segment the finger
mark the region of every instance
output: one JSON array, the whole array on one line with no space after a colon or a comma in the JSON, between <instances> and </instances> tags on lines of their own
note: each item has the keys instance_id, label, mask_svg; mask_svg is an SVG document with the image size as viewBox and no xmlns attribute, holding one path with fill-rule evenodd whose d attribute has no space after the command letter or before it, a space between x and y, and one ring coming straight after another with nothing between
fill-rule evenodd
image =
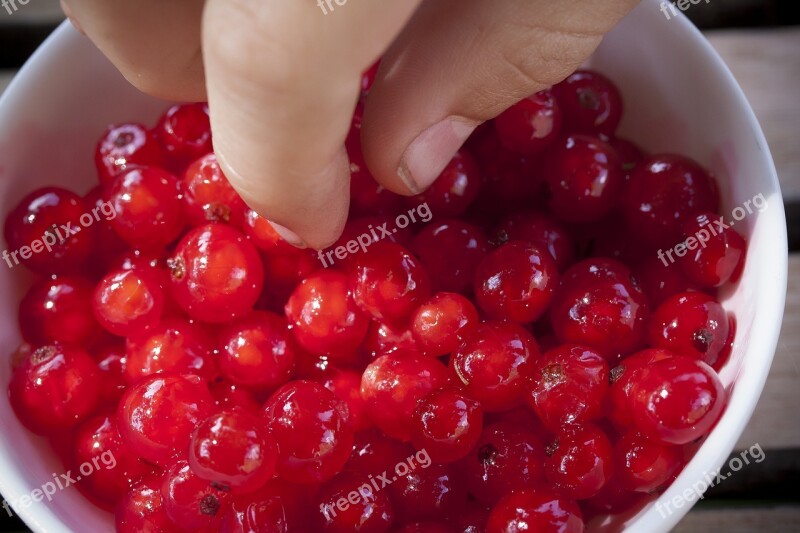
<instances>
[{"instance_id":1,"label":"finger","mask_svg":"<svg viewBox=\"0 0 800 533\"><path fill-rule=\"evenodd\" d=\"M203 40L212 126L215 137L215 150L228 178L252 207L278 225L276 229L290 242L298 246L325 247L339 236L346 220L349 198L349 163L343 146L360 89L361 73L382 53L410 17L420 0L390 2L354 1L344 4L334 0L265 2L261 0L208 0L203 22Z\"/></svg>"},{"instance_id":2,"label":"finger","mask_svg":"<svg viewBox=\"0 0 800 533\"><path fill-rule=\"evenodd\" d=\"M480 0L466 3L459 0L439 0L424 3L385 56L367 101L362 130L362 142L366 161L377 180L390 190L404 194L421 192L433 182L477 125L496 116L519 100L562 80L578 67L595 49L603 37L638 1L634 0Z\"/></svg>"},{"instance_id":3,"label":"finger","mask_svg":"<svg viewBox=\"0 0 800 533\"><path fill-rule=\"evenodd\" d=\"M150 95L170 100L189 101L205 101L204 73L200 43L201 18L204 2L200 0L62 0L65 11L77 28L88 36L96 45L134 86Z\"/></svg>"}]
</instances>

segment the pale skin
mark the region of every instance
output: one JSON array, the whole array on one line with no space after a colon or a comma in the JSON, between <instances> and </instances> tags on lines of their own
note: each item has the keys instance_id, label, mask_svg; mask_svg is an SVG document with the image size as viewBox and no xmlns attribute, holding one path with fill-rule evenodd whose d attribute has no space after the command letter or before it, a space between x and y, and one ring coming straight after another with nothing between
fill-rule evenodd
<instances>
[{"instance_id":1,"label":"pale skin","mask_svg":"<svg viewBox=\"0 0 800 533\"><path fill-rule=\"evenodd\" d=\"M250 205L273 222L285 239L299 247L325 248L341 234L349 205L349 166L344 144L360 88L361 75L380 55L384 57L366 107L361 139L365 158L375 178L388 189L406 196L427 189L477 124L494 117L524 97L564 79L592 53L606 34L637 4L636 0L351 0L325 15L314 0L61 0L67 14L137 88L152 95L177 101L209 101L216 152L229 179Z\"/></svg>"}]
</instances>

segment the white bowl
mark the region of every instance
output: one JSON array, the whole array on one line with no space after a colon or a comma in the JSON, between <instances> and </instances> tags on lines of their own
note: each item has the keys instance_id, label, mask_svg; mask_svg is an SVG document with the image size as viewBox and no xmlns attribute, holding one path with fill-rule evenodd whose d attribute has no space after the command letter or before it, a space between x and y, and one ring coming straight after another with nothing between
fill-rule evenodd
<instances>
[{"instance_id":1,"label":"white bowl","mask_svg":"<svg viewBox=\"0 0 800 533\"><path fill-rule=\"evenodd\" d=\"M740 283L724 297L724 306L736 314L738 330L731 359L720 375L732 394L724 416L680 476L658 501L669 502L724 463L750 418L765 383L778 338L784 305L787 270L787 247L784 211L776 174L761 128L736 81L703 36L683 16L667 20L659 8L659 0L646 0L609 35L590 63L621 86L627 107L621 132L651 151L672 151L692 156L714 171L723 186L723 214L762 193L770 207L745 218L737 227L749 240L748 260ZM137 93L85 38L63 24L26 64L0 101L0 221L24 194L42 185L60 184L85 193L96 180L92 156L96 140L109 123L133 120L152 125L167 104ZM28 433L17 421L6 400L0 403L0 491L12 504L64 470L45 441ZM86 531L113 531L112 517L89 504L73 487L57 494L52 502L35 503L25 508L16 503L15 511L35 532ZM11 270L0 264L0 344L7 353L19 343L16 321L17 304L29 280L22 267ZM625 522L628 530L650 533L670 530L690 508L691 502L664 517L652 502ZM621 526L626 516L593 521L592 530ZM0 386L6 388L9 378L9 363L0 364Z\"/></svg>"}]
</instances>

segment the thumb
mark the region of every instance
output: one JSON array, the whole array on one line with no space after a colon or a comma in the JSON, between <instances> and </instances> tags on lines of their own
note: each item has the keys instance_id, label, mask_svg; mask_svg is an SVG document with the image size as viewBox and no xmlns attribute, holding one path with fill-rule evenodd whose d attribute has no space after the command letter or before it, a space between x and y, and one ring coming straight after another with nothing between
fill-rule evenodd
<instances>
[{"instance_id":1,"label":"thumb","mask_svg":"<svg viewBox=\"0 0 800 533\"><path fill-rule=\"evenodd\" d=\"M631 0L480 0L465 3L460 0L439 0L424 3L382 60L378 76L367 101L362 129L362 141L365 158L374 176L384 187L401 194L418 193L430 186L471 133L481 122L494 118L521 99L560 81L576 69L598 46L603 36L639 1Z\"/></svg>"}]
</instances>

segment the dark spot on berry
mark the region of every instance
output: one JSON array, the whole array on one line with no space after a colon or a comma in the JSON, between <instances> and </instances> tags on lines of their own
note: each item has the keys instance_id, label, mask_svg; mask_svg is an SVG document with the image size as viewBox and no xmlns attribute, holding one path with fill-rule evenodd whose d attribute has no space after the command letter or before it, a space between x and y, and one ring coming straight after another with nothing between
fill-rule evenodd
<instances>
[{"instance_id":1,"label":"dark spot on berry","mask_svg":"<svg viewBox=\"0 0 800 533\"><path fill-rule=\"evenodd\" d=\"M210 484L212 487L218 490L225 492L230 492L231 489L228 485L214 481L213 480Z\"/></svg>"},{"instance_id":2,"label":"dark spot on berry","mask_svg":"<svg viewBox=\"0 0 800 533\"><path fill-rule=\"evenodd\" d=\"M482 464L487 465L494 465L495 461L498 451L492 444L487 444L479 449L478 454L478 458Z\"/></svg>"},{"instance_id":3,"label":"dark spot on berry","mask_svg":"<svg viewBox=\"0 0 800 533\"><path fill-rule=\"evenodd\" d=\"M546 447L545 452L547 456L547 457L551 457L558 449L559 445L559 440L560 439L556 438Z\"/></svg>"},{"instance_id":4,"label":"dark spot on berry","mask_svg":"<svg viewBox=\"0 0 800 533\"><path fill-rule=\"evenodd\" d=\"M199 507L200 513L207 516L215 516L219 510L220 506L220 502L216 496L209 494L204 497L200 502Z\"/></svg>"},{"instance_id":5,"label":"dark spot on berry","mask_svg":"<svg viewBox=\"0 0 800 533\"><path fill-rule=\"evenodd\" d=\"M621 364L611 369L609 376L609 383L612 384L619 380L625 372L625 366Z\"/></svg>"},{"instance_id":6,"label":"dark spot on berry","mask_svg":"<svg viewBox=\"0 0 800 533\"><path fill-rule=\"evenodd\" d=\"M713 340L713 333L704 328L695 331L692 337L692 343L695 349L702 353L706 353L708 350Z\"/></svg>"},{"instance_id":7,"label":"dark spot on berry","mask_svg":"<svg viewBox=\"0 0 800 533\"><path fill-rule=\"evenodd\" d=\"M45 346L35 350L31 356L31 363L34 365L38 365L51 359L56 355L57 351L54 346Z\"/></svg>"},{"instance_id":8,"label":"dark spot on berry","mask_svg":"<svg viewBox=\"0 0 800 533\"><path fill-rule=\"evenodd\" d=\"M577 94L579 103L583 108L588 109L595 110L599 109L601 104L601 100L598 94L593 90L582 89L584 90L579 90Z\"/></svg>"},{"instance_id":9,"label":"dark spot on berry","mask_svg":"<svg viewBox=\"0 0 800 533\"><path fill-rule=\"evenodd\" d=\"M183 279L186 274L186 270L184 261L179 257L174 258L167 259L167 266L170 271L171 277L175 280L179 280Z\"/></svg>"},{"instance_id":10,"label":"dark spot on berry","mask_svg":"<svg viewBox=\"0 0 800 533\"><path fill-rule=\"evenodd\" d=\"M134 137L132 133L128 132L121 132L114 140L114 145L119 148L121 148L130 144L134 141Z\"/></svg>"},{"instance_id":11,"label":"dark spot on berry","mask_svg":"<svg viewBox=\"0 0 800 533\"><path fill-rule=\"evenodd\" d=\"M558 363L554 363L545 367L542 371L542 376L543 384L545 389L550 389L564 382L566 378L564 370L562 365Z\"/></svg>"}]
</instances>

